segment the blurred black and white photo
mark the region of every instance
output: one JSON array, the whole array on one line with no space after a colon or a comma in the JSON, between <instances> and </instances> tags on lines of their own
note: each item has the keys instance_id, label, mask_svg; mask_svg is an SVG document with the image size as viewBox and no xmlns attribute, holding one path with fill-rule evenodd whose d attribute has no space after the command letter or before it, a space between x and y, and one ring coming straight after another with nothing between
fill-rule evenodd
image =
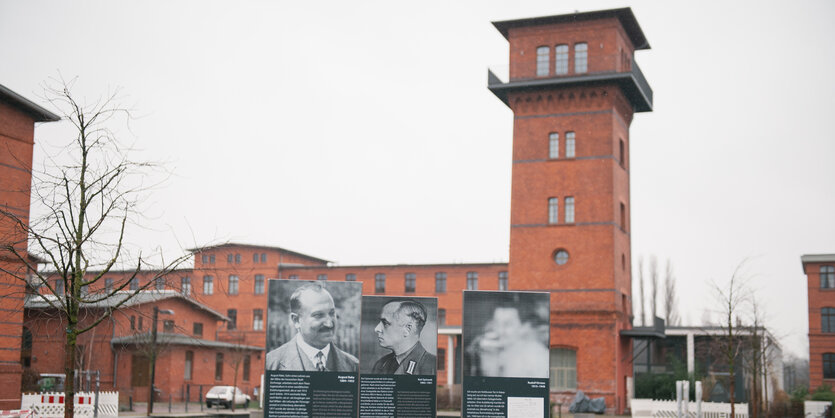
<instances>
[{"instance_id":1,"label":"blurred black and white photo","mask_svg":"<svg viewBox=\"0 0 835 418\"><path fill-rule=\"evenodd\" d=\"M267 351L265 370L357 372L359 363L357 355L360 326L361 283L284 280L271 280L269 289Z\"/></svg>"},{"instance_id":2,"label":"blurred black and white photo","mask_svg":"<svg viewBox=\"0 0 835 418\"><path fill-rule=\"evenodd\" d=\"M463 343L465 348L463 358L465 376L549 378L549 294L533 292L500 292L464 291Z\"/></svg>"},{"instance_id":3,"label":"blurred black and white photo","mask_svg":"<svg viewBox=\"0 0 835 418\"><path fill-rule=\"evenodd\" d=\"M437 298L409 298L397 297L363 296L362 360L361 373L377 374L434 375L436 370L437 330Z\"/></svg>"}]
</instances>

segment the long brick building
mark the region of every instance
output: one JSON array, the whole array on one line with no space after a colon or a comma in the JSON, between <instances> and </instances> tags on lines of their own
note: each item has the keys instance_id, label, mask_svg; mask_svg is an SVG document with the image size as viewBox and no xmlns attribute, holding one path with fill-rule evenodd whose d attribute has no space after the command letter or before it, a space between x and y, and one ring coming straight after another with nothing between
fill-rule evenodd
<instances>
[{"instance_id":1,"label":"long brick building","mask_svg":"<svg viewBox=\"0 0 835 418\"><path fill-rule=\"evenodd\" d=\"M581 389L591 397L605 397L607 409L621 414L626 409L628 378L632 377L631 318L631 275L629 127L636 112L652 111L652 91L634 60L634 52L650 47L630 8L495 22L494 26L509 42L509 76L507 82L488 72L488 87L513 113L512 179L509 263L480 264L373 265L339 266L320 258L278 247L232 243L195 249L193 268L177 271L155 286L159 291L171 289L222 316L212 341L236 340L251 347L263 347L268 327L266 290L269 279L348 280L362 282L364 294L434 296L439 298L438 385L460 383L462 291L466 289L493 290L535 290L551 292L551 389L554 399L568 399ZM218 346L213 350L177 350L169 352L172 367L184 367L187 354L192 364L212 364L225 348ZM162 390L177 398L186 384L232 384L228 372L219 380L205 374L171 381ZM128 385L115 374L130 375L131 371L102 368L102 382L130 392L141 379ZM187 318L176 317L174 326L184 337L192 332ZM254 350L249 366L260 372L264 366L263 352ZM240 386L249 392L259 384L253 372ZM116 286L125 278L115 273L100 286ZM139 278L127 288L140 286L146 278Z\"/></svg>"},{"instance_id":2,"label":"long brick building","mask_svg":"<svg viewBox=\"0 0 835 418\"><path fill-rule=\"evenodd\" d=\"M835 387L835 254L808 254L801 257L803 271L807 278L808 304L809 372L809 388L811 392L823 384Z\"/></svg>"}]
</instances>

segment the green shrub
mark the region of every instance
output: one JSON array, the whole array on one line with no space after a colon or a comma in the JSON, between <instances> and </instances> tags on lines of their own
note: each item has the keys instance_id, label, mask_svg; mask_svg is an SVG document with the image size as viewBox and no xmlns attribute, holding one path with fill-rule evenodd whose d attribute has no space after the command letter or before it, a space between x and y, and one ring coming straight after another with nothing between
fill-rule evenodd
<instances>
[{"instance_id":1,"label":"green shrub","mask_svg":"<svg viewBox=\"0 0 835 418\"><path fill-rule=\"evenodd\" d=\"M811 399L817 401L826 401L835 402L835 393L832 392L832 388L828 384L823 384L816 389L812 394Z\"/></svg>"}]
</instances>

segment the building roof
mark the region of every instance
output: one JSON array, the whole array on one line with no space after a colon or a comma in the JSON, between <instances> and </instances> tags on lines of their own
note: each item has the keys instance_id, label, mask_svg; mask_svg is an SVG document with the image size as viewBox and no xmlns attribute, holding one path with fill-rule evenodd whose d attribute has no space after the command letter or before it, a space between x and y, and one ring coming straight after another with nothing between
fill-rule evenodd
<instances>
[{"instance_id":1,"label":"building roof","mask_svg":"<svg viewBox=\"0 0 835 418\"><path fill-rule=\"evenodd\" d=\"M502 263L442 263L420 264L392 264L370 265L339 265L317 266L313 266L290 264L280 264L281 270L288 269L320 269L324 268L329 269L359 269L378 268L382 269L399 268L408 268L413 267L417 268L436 267L442 268L447 267L451 268L458 267L471 267L498 266L508 266L507 262Z\"/></svg>"},{"instance_id":2,"label":"building roof","mask_svg":"<svg viewBox=\"0 0 835 418\"><path fill-rule=\"evenodd\" d=\"M183 295L179 292L172 290L145 290L140 292L126 291L120 291L109 297L100 301L93 303L84 303L81 307L88 308L99 308L103 309L116 307L121 302L130 297L121 307L127 307L156 302L167 299L174 298L180 299L216 317L218 320L229 321L230 319L207 306ZM28 309L47 309L51 308L50 301L53 302L57 301L57 296L50 294L48 295L31 295L24 301L24 307Z\"/></svg>"},{"instance_id":3,"label":"building roof","mask_svg":"<svg viewBox=\"0 0 835 418\"><path fill-rule=\"evenodd\" d=\"M47 122L60 120L60 117L40 106L0 84L0 101L6 102L18 109L29 115L37 122Z\"/></svg>"},{"instance_id":4,"label":"building roof","mask_svg":"<svg viewBox=\"0 0 835 418\"><path fill-rule=\"evenodd\" d=\"M198 253L210 250L239 247L244 248L250 248L272 250L283 252L296 256L324 263L330 263L330 260L323 259L305 254L297 252L280 247L263 245L228 242L220 244L188 249L192 253Z\"/></svg>"},{"instance_id":5,"label":"building roof","mask_svg":"<svg viewBox=\"0 0 835 418\"><path fill-rule=\"evenodd\" d=\"M221 348L245 350L260 351L264 351L263 347L244 345L220 341L205 340L186 335L170 333L157 333L157 344L194 346L210 348ZM112 338L111 345L124 345L145 344L149 342L150 337L150 333L144 333Z\"/></svg>"},{"instance_id":6,"label":"building roof","mask_svg":"<svg viewBox=\"0 0 835 418\"><path fill-rule=\"evenodd\" d=\"M569 14L558 15L492 22L498 31L507 39L509 30L514 28L555 24L573 22L588 21L609 18L618 18L636 50L650 49L650 46L646 38L631 9L632 8L625 8L585 12L577 12Z\"/></svg>"},{"instance_id":7,"label":"building roof","mask_svg":"<svg viewBox=\"0 0 835 418\"><path fill-rule=\"evenodd\" d=\"M824 263L835 262L835 254L807 254L801 256L801 261L803 267L808 263Z\"/></svg>"}]
</instances>

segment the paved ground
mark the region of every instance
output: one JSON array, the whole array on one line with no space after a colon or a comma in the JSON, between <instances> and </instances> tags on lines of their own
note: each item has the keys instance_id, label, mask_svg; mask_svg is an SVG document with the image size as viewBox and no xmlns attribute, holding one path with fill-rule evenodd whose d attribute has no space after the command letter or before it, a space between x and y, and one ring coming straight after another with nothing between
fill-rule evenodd
<instances>
[{"instance_id":1,"label":"paved ground","mask_svg":"<svg viewBox=\"0 0 835 418\"><path fill-rule=\"evenodd\" d=\"M239 416L244 417L251 416L254 418L262 416L261 410L253 402L253 407L247 408L237 406L233 414L232 409L222 409L215 407L210 409L196 402L192 402L187 405L181 402L169 404L168 402L154 402L154 412L149 416L158 417L167 417L171 416L182 417L190 417L213 416L221 415L226 416ZM147 403L143 402L134 402L132 411L121 411L119 416L134 417L147 417Z\"/></svg>"}]
</instances>

